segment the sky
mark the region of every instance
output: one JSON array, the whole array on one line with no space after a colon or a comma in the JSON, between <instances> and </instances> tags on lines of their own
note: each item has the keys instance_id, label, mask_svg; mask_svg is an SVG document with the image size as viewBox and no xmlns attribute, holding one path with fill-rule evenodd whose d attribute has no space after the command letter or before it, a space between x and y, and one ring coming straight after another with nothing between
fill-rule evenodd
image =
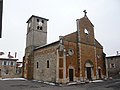
<instances>
[{"instance_id":1,"label":"sky","mask_svg":"<svg viewBox=\"0 0 120 90\"><path fill-rule=\"evenodd\" d=\"M63 36L76 31L77 30L76 23L76 19L81 19L84 15L83 11L86 10L88 18L89 18L94 26L95 36L96 39L101 43L103 47L103 51L105 52L107 56L116 55L116 51L120 51L120 4L120 0L3 0L3 13L2 38L0 38L0 51L3 51L7 55L9 51L14 57L14 53L17 52L17 57L20 61L23 58L26 45L26 41L27 25L26 21L32 16L30 15L34 15L49 19L48 24L48 30L47 43L50 43L55 41L59 39L59 36Z\"/></svg>"}]
</instances>

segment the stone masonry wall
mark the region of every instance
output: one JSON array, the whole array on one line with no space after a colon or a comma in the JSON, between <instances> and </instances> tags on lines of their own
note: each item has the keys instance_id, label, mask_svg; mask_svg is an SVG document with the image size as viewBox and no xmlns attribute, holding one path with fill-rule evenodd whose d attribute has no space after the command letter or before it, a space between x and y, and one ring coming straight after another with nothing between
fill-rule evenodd
<instances>
[{"instance_id":1,"label":"stone masonry wall","mask_svg":"<svg viewBox=\"0 0 120 90\"><path fill-rule=\"evenodd\" d=\"M57 55L56 51L56 47L57 49L58 45L51 45L53 46L49 46L45 48L40 49L36 51L35 50L34 56L35 54L34 59L34 72L33 79L38 80L44 81L48 81L55 82L56 80L56 69L57 57L56 53ZM47 66L47 62L49 62L49 69Z\"/></svg>"}]
</instances>

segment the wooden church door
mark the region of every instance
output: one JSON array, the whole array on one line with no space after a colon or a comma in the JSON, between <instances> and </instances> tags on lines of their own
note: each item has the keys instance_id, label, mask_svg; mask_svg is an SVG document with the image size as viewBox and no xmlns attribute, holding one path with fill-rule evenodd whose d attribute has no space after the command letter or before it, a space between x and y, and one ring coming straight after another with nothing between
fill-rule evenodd
<instances>
[{"instance_id":1,"label":"wooden church door","mask_svg":"<svg viewBox=\"0 0 120 90\"><path fill-rule=\"evenodd\" d=\"M69 69L69 81L73 81L73 69Z\"/></svg>"}]
</instances>

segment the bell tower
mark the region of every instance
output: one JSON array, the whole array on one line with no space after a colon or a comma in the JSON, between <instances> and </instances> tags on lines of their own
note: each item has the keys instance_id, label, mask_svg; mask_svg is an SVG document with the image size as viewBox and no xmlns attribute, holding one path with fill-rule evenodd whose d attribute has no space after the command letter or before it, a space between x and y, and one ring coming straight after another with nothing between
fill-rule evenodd
<instances>
[{"instance_id":1,"label":"bell tower","mask_svg":"<svg viewBox=\"0 0 120 90\"><path fill-rule=\"evenodd\" d=\"M88 19L86 10L82 11L84 12L84 17L76 20L77 22L77 32L78 36L77 34L78 38L77 37L78 41L78 46L77 44L78 52L77 50L78 55L78 59L80 72L80 81L83 81L84 78L83 78L85 74L84 70L83 72L84 68L86 71L88 68L84 66L86 63L87 61L88 63L90 59L90 62L95 63L95 58L96 54L95 49L95 45L94 30L94 26L89 19ZM94 67L94 72L96 69L96 67L95 69ZM89 68L91 69L92 72L92 69L91 68L93 67ZM90 74L90 75L94 75L92 74L94 73ZM92 78L92 76L89 77ZM95 67L95 65L93 66Z\"/></svg>"},{"instance_id":2,"label":"bell tower","mask_svg":"<svg viewBox=\"0 0 120 90\"><path fill-rule=\"evenodd\" d=\"M88 18L86 14L87 14L86 10L82 11L85 13L83 18L77 20L77 28L79 32L79 40L80 42L86 44L95 46L94 45L94 39L95 41L94 32L94 26Z\"/></svg>"},{"instance_id":3,"label":"bell tower","mask_svg":"<svg viewBox=\"0 0 120 90\"><path fill-rule=\"evenodd\" d=\"M45 45L47 42L47 23L48 19L40 17L33 15L28 19L27 24L27 28L26 43L26 51L29 52L33 51L34 49L35 48L39 46Z\"/></svg>"},{"instance_id":4,"label":"bell tower","mask_svg":"<svg viewBox=\"0 0 120 90\"><path fill-rule=\"evenodd\" d=\"M47 23L48 19L47 19L40 17L32 15L28 20L27 23L27 27L26 42L25 55L23 59L23 67L24 65L23 73L23 77L27 78L28 79L33 79L33 74L34 68L33 64L34 66L34 60L33 56L34 58L34 54L33 52L35 48L46 44L47 42Z\"/></svg>"}]
</instances>

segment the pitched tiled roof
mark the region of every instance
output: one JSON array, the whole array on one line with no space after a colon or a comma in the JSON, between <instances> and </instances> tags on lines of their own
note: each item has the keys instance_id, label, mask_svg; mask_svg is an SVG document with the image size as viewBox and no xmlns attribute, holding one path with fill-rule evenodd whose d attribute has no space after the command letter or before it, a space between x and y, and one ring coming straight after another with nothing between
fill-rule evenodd
<instances>
[{"instance_id":1,"label":"pitched tiled roof","mask_svg":"<svg viewBox=\"0 0 120 90\"><path fill-rule=\"evenodd\" d=\"M38 16L32 15L28 20L26 23L28 23L31 18L34 17L46 20L48 21L50 19L43 18Z\"/></svg>"},{"instance_id":2,"label":"pitched tiled roof","mask_svg":"<svg viewBox=\"0 0 120 90\"><path fill-rule=\"evenodd\" d=\"M55 44L59 42L60 41L56 41L48 44L44 44L46 45L40 46L35 48L34 51L39 49L47 47Z\"/></svg>"},{"instance_id":3,"label":"pitched tiled roof","mask_svg":"<svg viewBox=\"0 0 120 90\"><path fill-rule=\"evenodd\" d=\"M100 48L104 48L103 47L95 38L95 46Z\"/></svg>"},{"instance_id":4,"label":"pitched tiled roof","mask_svg":"<svg viewBox=\"0 0 120 90\"><path fill-rule=\"evenodd\" d=\"M108 56L105 58L113 58L120 57L120 55L116 55L112 56Z\"/></svg>"}]
</instances>

